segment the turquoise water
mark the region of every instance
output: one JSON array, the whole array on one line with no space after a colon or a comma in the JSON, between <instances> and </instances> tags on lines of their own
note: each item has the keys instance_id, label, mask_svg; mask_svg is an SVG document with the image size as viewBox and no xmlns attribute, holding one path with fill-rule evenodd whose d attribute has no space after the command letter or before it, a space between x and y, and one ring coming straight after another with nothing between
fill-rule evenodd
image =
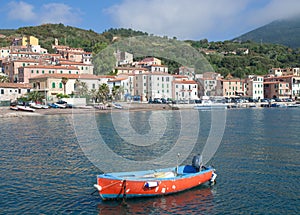
<instances>
[{"instance_id":1,"label":"turquoise water","mask_svg":"<svg viewBox=\"0 0 300 215\"><path fill-rule=\"evenodd\" d=\"M265 109L250 109L228 110L225 131L221 144L216 154L209 163L217 169L217 184L213 187L202 186L179 194L155 198L108 202L102 202L97 194L90 195L94 191L93 185L96 181L96 175L102 172L87 159L78 143L72 124L71 116L51 116L12 118L0 119L0 214L298 214L300 210L300 173L299 169L300 163L300 109ZM159 114L166 114L170 120L167 125L169 129L162 138L167 143L161 145L156 145L157 149L143 150L139 147L129 147L118 141L110 141L110 148L123 156L138 160L142 157L149 159L167 152L166 144L170 141L174 141L178 136L178 116L176 112L165 111ZM141 133L150 128L148 121L150 115L155 112L131 112L130 121L134 128ZM107 140L117 139L114 129L108 129L111 123L109 114L97 114L96 119L100 129ZM210 111L200 112L201 124L201 131L198 138L198 142L205 142L210 128ZM184 162L190 162L193 154Z\"/></svg>"}]
</instances>

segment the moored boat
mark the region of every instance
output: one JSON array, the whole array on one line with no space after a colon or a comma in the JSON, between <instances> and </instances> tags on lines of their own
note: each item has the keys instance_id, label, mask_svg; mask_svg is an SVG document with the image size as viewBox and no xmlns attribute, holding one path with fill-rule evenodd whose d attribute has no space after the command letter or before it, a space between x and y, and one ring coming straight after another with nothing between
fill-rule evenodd
<instances>
[{"instance_id":1,"label":"moored boat","mask_svg":"<svg viewBox=\"0 0 300 215\"><path fill-rule=\"evenodd\" d=\"M172 194L186 190L187 190L205 183L214 183L216 176L215 169L198 165L184 165L184 166L162 169L143 171L110 173L102 174L97 176L97 182L94 186L98 191L103 200L107 200L125 198L148 197L158 196Z\"/></svg>"},{"instance_id":2,"label":"moored boat","mask_svg":"<svg viewBox=\"0 0 300 215\"><path fill-rule=\"evenodd\" d=\"M27 106L21 106L19 105L17 106L18 110L31 112L35 112L35 109L32 108Z\"/></svg>"}]
</instances>

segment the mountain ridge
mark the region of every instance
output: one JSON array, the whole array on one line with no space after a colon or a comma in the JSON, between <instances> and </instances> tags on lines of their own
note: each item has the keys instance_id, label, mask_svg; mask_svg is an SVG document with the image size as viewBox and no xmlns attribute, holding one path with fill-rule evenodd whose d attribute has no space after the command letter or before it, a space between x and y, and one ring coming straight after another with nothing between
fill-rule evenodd
<instances>
[{"instance_id":1,"label":"mountain ridge","mask_svg":"<svg viewBox=\"0 0 300 215\"><path fill-rule=\"evenodd\" d=\"M243 42L248 40L260 43L262 42L265 43L279 44L287 46L291 48L300 48L300 16L297 16L292 18L286 19L282 19L276 20L270 23L255 29L233 39L233 40L237 41L241 41Z\"/></svg>"}]
</instances>

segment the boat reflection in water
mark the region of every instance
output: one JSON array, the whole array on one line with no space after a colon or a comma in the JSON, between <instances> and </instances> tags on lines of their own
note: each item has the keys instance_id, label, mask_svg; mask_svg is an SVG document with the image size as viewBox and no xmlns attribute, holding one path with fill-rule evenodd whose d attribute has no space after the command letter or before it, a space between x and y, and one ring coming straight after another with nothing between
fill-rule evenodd
<instances>
[{"instance_id":1,"label":"boat reflection in water","mask_svg":"<svg viewBox=\"0 0 300 215\"><path fill-rule=\"evenodd\" d=\"M158 197L147 198L133 199L127 199L124 201L121 200L117 201L102 201L98 206L99 214L164 214L213 214L214 210L213 203L213 197L212 188L204 185L198 187L176 194L169 195Z\"/></svg>"}]
</instances>

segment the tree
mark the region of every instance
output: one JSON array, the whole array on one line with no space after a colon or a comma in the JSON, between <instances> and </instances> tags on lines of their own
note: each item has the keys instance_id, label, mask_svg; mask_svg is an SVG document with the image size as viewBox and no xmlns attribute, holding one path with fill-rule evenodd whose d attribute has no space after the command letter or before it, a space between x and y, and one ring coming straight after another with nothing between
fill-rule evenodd
<instances>
[{"instance_id":1,"label":"tree","mask_svg":"<svg viewBox=\"0 0 300 215\"><path fill-rule=\"evenodd\" d=\"M86 83L87 82L83 82L79 80L77 80L75 81L76 91L79 96L84 96L88 95L88 87Z\"/></svg>"},{"instance_id":2,"label":"tree","mask_svg":"<svg viewBox=\"0 0 300 215\"><path fill-rule=\"evenodd\" d=\"M41 102L42 100L43 98L44 100L44 95L41 93L37 91L32 91L33 92L29 92L27 95L28 102L29 101L33 101L37 103L37 102Z\"/></svg>"},{"instance_id":3,"label":"tree","mask_svg":"<svg viewBox=\"0 0 300 215\"><path fill-rule=\"evenodd\" d=\"M8 83L9 81L9 80L8 76L4 76L0 75L0 83Z\"/></svg>"},{"instance_id":4,"label":"tree","mask_svg":"<svg viewBox=\"0 0 300 215\"><path fill-rule=\"evenodd\" d=\"M115 100L120 100L122 95L124 92L124 88L121 86L114 86L112 89L112 95Z\"/></svg>"},{"instance_id":5,"label":"tree","mask_svg":"<svg viewBox=\"0 0 300 215\"><path fill-rule=\"evenodd\" d=\"M91 89L89 92L89 96L91 97L93 102L96 101L97 97L97 90L95 89Z\"/></svg>"},{"instance_id":6,"label":"tree","mask_svg":"<svg viewBox=\"0 0 300 215\"><path fill-rule=\"evenodd\" d=\"M63 76L61 81L64 87L64 94L66 94L66 85L68 81L68 78L64 77Z\"/></svg>"},{"instance_id":7,"label":"tree","mask_svg":"<svg viewBox=\"0 0 300 215\"><path fill-rule=\"evenodd\" d=\"M109 93L109 89L108 85L104 83L105 84L100 85L97 93L97 97L99 100L100 101L105 102L107 100Z\"/></svg>"}]
</instances>

